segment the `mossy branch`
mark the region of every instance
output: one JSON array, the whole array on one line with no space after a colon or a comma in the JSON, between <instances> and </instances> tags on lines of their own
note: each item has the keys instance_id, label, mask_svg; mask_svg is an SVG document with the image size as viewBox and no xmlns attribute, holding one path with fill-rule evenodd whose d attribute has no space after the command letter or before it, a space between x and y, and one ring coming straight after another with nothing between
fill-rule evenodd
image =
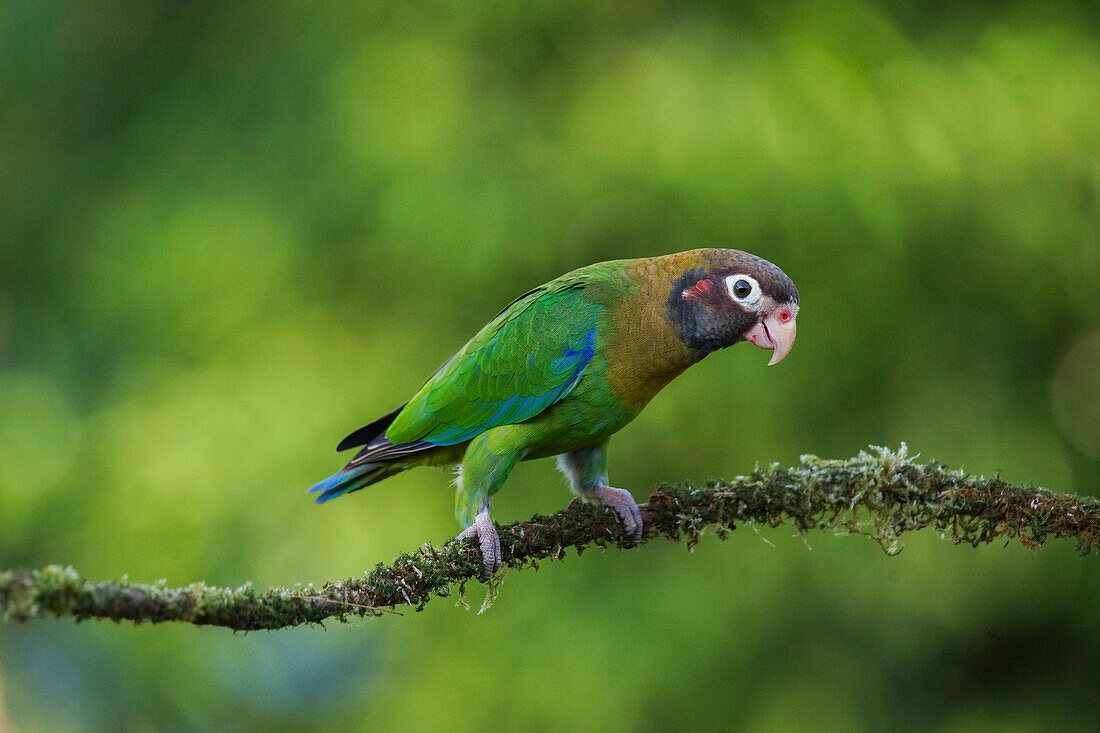
<instances>
[{"instance_id":1,"label":"mossy branch","mask_svg":"<svg viewBox=\"0 0 1100 733\"><path fill-rule=\"evenodd\" d=\"M804 455L798 468L781 468L775 465L729 481L711 481L704 490L685 485L662 485L641 508L646 528L643 542L662 537L694 545L709 528L722 539L739 523L789 524L801 532L813 529L841 530L872 536L890 555L898 551L898 539L903 532L932 527L959 544L980 545L1004 537L1037 548L1049 537L1073 539L1081 555L1094 551L1100 531L1100 500L1053 493L1040 488L1011 486L998 478L973 477L935 463L919 464L909 459L904 445L896 452L881 447L847 460L824 460ZM182 588L121 582L89 582L72 569L53 566L38 570L0 572L0 620L24 621L50 616L159 622L179 621L244 630L273 629L358 616L377 616L404 606L420 610L434 596L448 596L453 585L479 576L482 558L474 539L441 548L428 545L397 557L391 565L378 564L365 578L260 591L248 584L236 589L209 587L200 582ZM576 501L558 513L498 527L506 566L517 568L537 565L538 560L563 557L568 548L617 545L621 538L620 526L613 512Z\"/></svg>"}]
</instances>

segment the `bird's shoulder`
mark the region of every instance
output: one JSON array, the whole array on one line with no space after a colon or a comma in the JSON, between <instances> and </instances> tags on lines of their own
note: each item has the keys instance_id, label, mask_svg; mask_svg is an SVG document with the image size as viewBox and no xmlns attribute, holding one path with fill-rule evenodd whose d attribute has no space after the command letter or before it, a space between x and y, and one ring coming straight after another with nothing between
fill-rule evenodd
<instances>
[{"instance_id":1,"label":"bird's shoulder","mask_svg":"<svg viewBox=\"0 0 1100 733\"><path fill-rule=\"evenodd\" d=\"M521 316L536 304L543 309L552 309L556 306L573 302L589 301L606 308L614 306L620 298L629 296L637 287L636 282L627 275L627 269L635 260L615 260L597 263L576 269L532 289L516 298L501 310L487 326L485 330L490 330Z\"/></svg>"},{"instance_id":2,"label":"bird's shoulder","mask_svg":"<svg viewBox=\"0 0 1100 733\"><path fill-rule=\"evenodd\" d=\"M533 289L510 303L429 379L398 415L386 433L391 441L425 440L451 445L495 425L525 421L562 398L575 386L599 348L597 331L603 315L628 293L632 285L621 263L613 261L580 268Z\"/></svg>"}]
</instances>

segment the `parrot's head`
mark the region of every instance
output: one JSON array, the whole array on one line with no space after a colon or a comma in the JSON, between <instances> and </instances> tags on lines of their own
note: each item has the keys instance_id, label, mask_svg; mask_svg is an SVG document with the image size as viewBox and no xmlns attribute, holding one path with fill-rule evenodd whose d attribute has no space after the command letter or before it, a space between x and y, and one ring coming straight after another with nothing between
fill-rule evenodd
<instances>
[{"instance_id":1,"label":"parrot's head","mask_svg":"<svg viewBox=\"0 0 1100 733\"><path fill-rule=\"evenodd\" d=\"M697 251L697 265L690 266L673 282L668 301L668 314L681 340L701 357L713 351L745 340L773 352L769 365L777 364L789 353L795 340L799 298L797 287L782 270L762 258L739 250L714 249Z\"/></svg>"}]
</instances>

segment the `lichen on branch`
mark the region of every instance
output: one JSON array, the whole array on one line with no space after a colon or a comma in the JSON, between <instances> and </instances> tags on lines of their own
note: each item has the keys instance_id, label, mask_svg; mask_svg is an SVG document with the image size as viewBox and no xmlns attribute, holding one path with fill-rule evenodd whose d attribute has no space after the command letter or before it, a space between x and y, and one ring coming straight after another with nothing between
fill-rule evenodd
<instances>
[{"instance_id":1,"label":"lichen on branch","mask_svg":"<svg viewBox=\"0 0 1100 733\"><path fill-rule=\"evenodd\" d=\"M782 468L776 464L727 481L716 480L699 489L686 484L662 485L641 508L645 527L644 542L661 537L694 545L709 530L722 539L739 524L791 525L801 532L817 529L853 532L873 537L890 554L897 553L902 533L930 527L960 544L981 545L999 538L1014 539L1029 547L1039 547L1049 538L1072 539L1081 555L1094 552L1100 532L1100 500L1011 485L996 477L971 476L935 463L916 464L903 443L898 452L880 447L843 461L803 456L798 467ZM52 566L37 570L0 572L0 621L21 621L54 616L154 622L178 621L243 630L272 629L395 612L399 607L422 609L433 596L448 596L453 586L479 576L483 566L475 539L440 547L426 545L397 557L390 565L380 563L361 579L258 590L249 584L233 589L194 584L174 589L164 583L90 582L71 568ZM564 511L498 527L506 567L536 566L539 559L562 558L568 548L621 545L622 533L615 513L576 500Z\"/></svg>"}]
</instances>

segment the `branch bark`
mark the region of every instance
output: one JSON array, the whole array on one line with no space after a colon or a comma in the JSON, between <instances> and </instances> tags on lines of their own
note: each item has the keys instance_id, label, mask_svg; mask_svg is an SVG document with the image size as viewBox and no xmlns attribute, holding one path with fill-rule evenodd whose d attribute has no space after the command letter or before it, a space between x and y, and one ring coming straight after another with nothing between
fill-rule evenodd
<instances>
[{"instance_id":1,"label":"branch bark","mask_svg":"<svg viewBox=\"0 0 1100 733\"><path fill-rule=\"evenodd\" d=\"M660 537L693 545L709 530L723 539L739 524L792 525L801 532L813 529L841 530L871 536L890 555L900 551L899 538L905 532L931 527L960 544L981 545L1002 537L1039 548L1049 537L1073 539L1080 554L1093 553L1100 533L1100 500L1011 485L995 477L970 476L934 463L918 464L910 460L904 443L898 452L879 447L846 460L826 460L804 455L798 467L784 468L774 465L728 481L712 481L702 490L683 484L661 486L641 508L645 526L643 543ZM200 582L177 589L158 583L89 582L71 568L52 566L37 570L0 572L0 621L25 621L48 616L158 622L178 621L243 630L275 629L355 616L377 616L406 605L420 611L433 596L449 596L452 586L479 576L482 557L474 539L439 548L427 544L397 557L391 565L379 564L363 578L332 582L318 588L310 584L257 590L250 583L235 589L210 587ZM536 567L539 560L564 557L567 548L619 545L623 536L615 514L607 510L576 501L561 512L498 527L505 565L513 568Z\"/></svg>"}]
</instances>

